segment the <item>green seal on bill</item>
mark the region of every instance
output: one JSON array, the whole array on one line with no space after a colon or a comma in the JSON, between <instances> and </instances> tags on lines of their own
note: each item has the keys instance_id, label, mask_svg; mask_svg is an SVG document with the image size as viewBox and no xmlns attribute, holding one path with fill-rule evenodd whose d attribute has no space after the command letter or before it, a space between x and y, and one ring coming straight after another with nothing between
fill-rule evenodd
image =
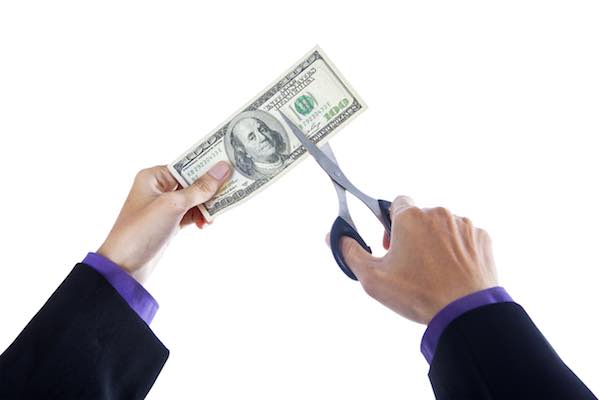
<instances>
[{"instance_id":1,"label":"green seal on bill","mask_svg":"<svg viewBox=\"0 0 600 400\"><path fill-rule=\"evenodd\" d=\"M311 96L307 95L301 95L301 96L297 98L294 104L296 111L302 115L308 115L313 109L315 105L315 102Z\"/></svg>"}]
</instances>

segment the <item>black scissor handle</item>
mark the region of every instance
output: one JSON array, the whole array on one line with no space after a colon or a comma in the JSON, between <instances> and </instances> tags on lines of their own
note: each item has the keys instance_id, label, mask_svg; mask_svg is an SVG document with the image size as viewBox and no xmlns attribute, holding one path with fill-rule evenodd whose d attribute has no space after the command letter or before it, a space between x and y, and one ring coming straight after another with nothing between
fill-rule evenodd
<instances>
[{"instance_id":1,"label":"black scissor handle","mask_svg":"<svg viewBox=\"0 0 600 400\"><path fill-rule=\"evenodd\" d=\"M360 244L362 248L371 253L371 249L364 241L357 231L345 220L338 216L334 222L330 234L330 244L334 258L341 270L351 279L358 280L353 272L346 264L341 249L341 241L342 237L349 237L355 240Z\"/></svg>"},{"instance_id":2,"label":"black scissor handle","mask_svg":"<svg viewBox=\"0 0 600 400\"><path fill-rule=\"evenodd\" d=\"M381 211L383 216L383 220L382 222L387 233L390 234L391 232L391 227L392 223L391 221L390 212L391 202L384 200L379 199L378 202Z\"/></svg>"},{"instance_id":3,"label":"black scissor handle","mask_svg":"<svg viewBox=\"0 0 600 400\"><path fill-rule=\"evenodd\" d=\"M355 229L345 220L338 216L334 222L330 234L330 244L334 258L341 270L350 278L354 280L358 280L355 275L345 262L341 249L341 238L345 236L353 239L357 241L361 247L370 253L372 253L370 248ZM390 202L385 200L378 200L378 202L383 218L382 222L386 231L389 233L391 232Z\"/></svg>"}]
</instances>

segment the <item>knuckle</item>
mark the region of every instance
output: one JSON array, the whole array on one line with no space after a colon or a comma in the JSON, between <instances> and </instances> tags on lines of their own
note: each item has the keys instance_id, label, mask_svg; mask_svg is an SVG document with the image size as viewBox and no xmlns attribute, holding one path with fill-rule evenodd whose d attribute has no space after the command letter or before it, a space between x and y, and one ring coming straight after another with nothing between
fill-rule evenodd
<instances>
[{"instance_id":1,"label":"knuckle","mask_svg":"<svg viewBox=\"0 0 600 400\"><path fill-rule=\"evenodd\" d=\"M162 166L153 166L155 167L150 167L139 170L136 175L135 178L136 181L144 181L155 175L161 167Z\"/></svg>"},{"instance_id":2,"label":"knuckle","mask_svg":"<svg viewBox=\"0 0 600 400\"><path fill-rule=\"evenodd\" d=\"M488 232L484 229L480 228L476 228L477 235L483 239L485 241L489 243L491 243L491 237Z\"/></svg>"},{"instance_id":3,"label":"knuckle","mask_svg":"<svg viewBox=\"0 0 600 400\"><path fill-rule=\"evenodd\" d=\"M456 217L457 221L461 223L464 227L468 228L472 228L473 226L472 222L469 218L465 217Z\"/></svg>"},{"instance_id":4,"label":"knuckle","mask_svg":"<svg viewBox=\"0 0 600 400\"><path fill-rule=\"evenodd\" d=\"M419 208L414 206L411 206L400 210L395 210L393 217L394 222L400 222L405 219L411 220L421 218L424 212Z\"/></svg>"},{"instance_id":5,"label":"knuckle","mask_svg":"<svg viewBox=\"0 0 600 400\"><path fill-rule=\"evenodd\" d=\"M438 215L445 215L449 214L449 212L446 208L439 206L431 209L431 213Z\"/></svg>"},{"instance_id":6,"label":"knuckle","mask_svg":"<svg viewBox=\"0 0 600 400\"><path fill-rule=\"evenodd\" d=\"M434 216L440 218L450 219L454 217L453 216L451 212L446 208L442 207L435 207L430 210L430 213Z\"/></svg>"},{"instance_id":7,"label":"knuckle","mask_svg":"<svg viewBox=\"0 0 600 400\"><path fill-rule=\"evenodd\" d=\"M194 187L198 190L208 195L211 195L216 192L217 188L217 183L209 179L201 178L194 182Z\"/></svg>"},{"instance_id":8,"label":"knuckle","mask_svg":"<svg viewBox=\"0 0 600 400\"><path fill-rule=\"evenodd\" d=\"M392 227L396 226L395 230L396 229L402 229L402 227L405 227L417 224L417 225L423 222L423 218L425 214L423 210L417 207L409 207L402 210L396 212L392 215L390 215L392 222Z\"/></svg>"},{"instance_id":9,"label":"knuckle","mask_svg":"<svg viewBox=\"0 0 600 400\"><path fill-rule=\"evenodd\" d=\"M146 178L149 174L150 172L150 168L145 168L138 171L135 177L135 180L142 180Z\"/></svg>"}]
</instances>

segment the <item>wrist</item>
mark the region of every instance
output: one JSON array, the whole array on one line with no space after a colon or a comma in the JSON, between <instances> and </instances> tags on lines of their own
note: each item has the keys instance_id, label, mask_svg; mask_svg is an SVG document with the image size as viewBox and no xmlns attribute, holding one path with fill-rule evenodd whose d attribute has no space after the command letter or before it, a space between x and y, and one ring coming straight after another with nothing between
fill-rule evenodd
<instances>
[{"instance_id":1,"label":"wrist","mask_svg":"<svg viewBox=\"0 0 600 400\"><path fill-rule=\"evenodd\" d=\"M131 267L127 260L126 256L112 248L110 245L105 242L96 252L98 254L104 257L109 260L117 266L139 282L143 284L145 279L143 279L136 273L136 269Z\"/></svg>"},{"instance_id":2,"label":"wrist","mask_svg":"<svg viewBox=\"0 0 600 400\"><path fill-rule=\"evenodd\" d=\"M459 289L449 290L443 293L443 297L440 297L437 301L433 302L434 306L430 307L427 314L424 319L426 326L430 323L433 318L450 305L458 300L479 292L498 286L497 282L491 282L487 284L482 283L468 286Z\"/></svg>"}]
</instances>

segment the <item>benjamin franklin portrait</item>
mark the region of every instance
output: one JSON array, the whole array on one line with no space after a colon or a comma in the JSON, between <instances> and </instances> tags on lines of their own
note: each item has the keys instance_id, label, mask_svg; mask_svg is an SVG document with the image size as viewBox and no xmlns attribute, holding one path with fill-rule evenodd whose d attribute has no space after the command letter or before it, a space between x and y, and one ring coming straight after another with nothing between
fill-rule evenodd
<instances>
[{"instance_id":1,"label":"benjamin franklin portrait","mask_svg":"<svg viewBox=\"0 0 600 400\"><path fill-rule=\"evenodd\" d=\"M281 123L272 115L264 111L256 110L241 113L232 120L228 126L224 139L225 148L230 161L236 170L246 177L256 180L268 179L278 174L283 168L289 156L290 142L287 134Z\"/></svg>"}]
</instances>

